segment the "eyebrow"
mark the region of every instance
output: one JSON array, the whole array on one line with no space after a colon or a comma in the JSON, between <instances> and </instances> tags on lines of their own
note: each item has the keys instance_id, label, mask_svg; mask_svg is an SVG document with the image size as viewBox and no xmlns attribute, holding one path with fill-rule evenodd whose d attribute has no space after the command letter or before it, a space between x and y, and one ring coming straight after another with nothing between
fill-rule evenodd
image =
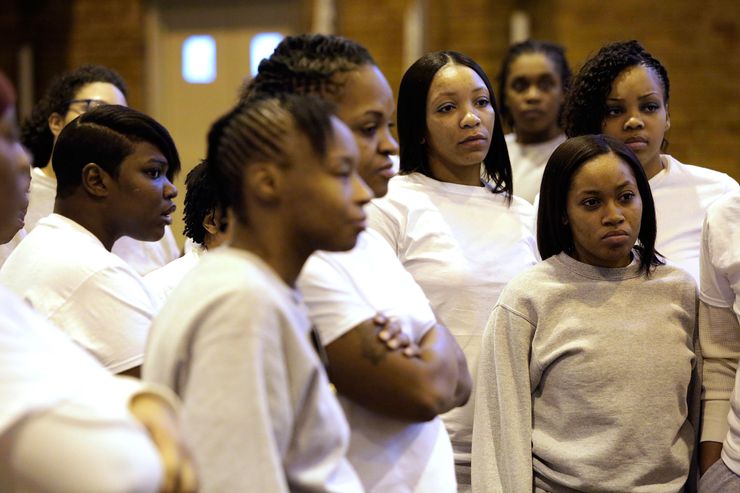
<instances>
[{"instance_id":1,"label":"eyebrow","mask_svg":"<svg viewBox=\"0 0 740 493\"><path fill-rule=\"evenodd\" d=\"M438 94L437 97L446 96L454 96L458 94L458 92L454 91L446 91ZM488 90L486 86L480 86L476 88L471 92L485 91L487 92Z\"/></svg>"},{"instance_id":2,"label":"eyebrow","mask_svg":"<svg viewBox=\"0 0 740 493\"><path fill-rule=\"evenodd\" d=\"M579 195L589 194L598 195L599 195L603 192L600 190L590 189L592 190L587 190L579 191ZM629 185L635 185L636 187L636 183L629 180L626 180L620 184L615 188L617 189L621 189Z\"/></svg>"},{"instance_id":3,"label":"eyebrow","mask_svg":"<svg viewBox=\"0 0 740 493\"><path fill-rule=\"evenodd\" d=\"M650 92L640 96L638 96L638 99L643 99L652 96L659 96L658 92L656 91L652 91ZM621 101L625 98L620 98L608 97L607 100L617 101Z\"/></svg>"}]
</instances>

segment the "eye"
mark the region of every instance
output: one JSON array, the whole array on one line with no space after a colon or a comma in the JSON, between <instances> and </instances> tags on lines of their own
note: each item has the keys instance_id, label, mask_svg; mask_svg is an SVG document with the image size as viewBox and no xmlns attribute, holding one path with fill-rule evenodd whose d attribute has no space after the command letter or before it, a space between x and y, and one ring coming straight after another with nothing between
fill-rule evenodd
<instances>
[{"instance_id":1,"label":"eye","mask_svg":"<svg viewBox=\"0 0 740 493\"><path fill-rule=\"evenodd\" d=\"M478 98L475 102L478 107L486 107L490 105L490 100L486 97L480 97L482 98Z\"/></svg>"},{"instance_id":2,"label":"eye","mask_svg":"<svg viewBox=\"0 0 740 493\"><path fill-rule=\"evenodd\" d=\"M546 77L544 78L539 80L538 85L539 89L544 92L549 91L554 88L555 84L555 81L550 77Z\"/></svg>"},{"instance_id":3,"label":"eye","mask_svg":"<svg viewBox=\"0 0 740 493\"><path fill-rule=\"evenodd\" d=\"M435 110L439 113L447 113L451 112L454 108L454 105L450 103L446 103L448 104L444 104L439 107Z\"/></svg>"},{"instance_id":4,"label":"eye","mask_svg":"<svg viewBox=\"0 0 740 493\"><path fill-rule=\"evenodd\" d=\"M360 134L366 137L373 137L377 132L379 128L380 127L376 124L372 124L370 125L366 125L360 128Z\"/></svg>"},{"instance_id":5,"label":"eye","mask_svg":"<svg viewBox=\"0 0 740 493\"><path fill-rule=\"evenodd\" d=\"M619 198L623 202L629 203L635 199L636 195L634 192L630 191L626 191L621 194Z\"/></svg>"},{"instance_id":6,"label":"eye","mask_svg":"<svg viewBox=\"0 0 740 493\"><path fill-rule=\"evenodd\" d=\"M158 168L151 168L147 169L144 171L149 177L153 179L157 179L162 176L162 172L161 168L157 167Z\"/></svg>"},{"instance_id":7,"label":"eye","mask_svg":"<svg viewBox=\"0 0 740 493\"><path fill-rule=\"evenodd\" d=\"M657 111L660 109L660 105L656 103L646 103L643 107L643 111L647 112L648 113L652 113Z\"/></svg>"},{"instance_id":8,"label":"eye","mask_svg":"<svg viewBox=\"0 0 740 493\"><path fill-rule=\"evenodd\" d=\"M623 112L622 107L618 106L607 106L606 112L606 116L608 117L612 117L620 115Z\"/></svg>"},{"instance_id":9,"label":"eye","mask_svg":"<svg viewBox=\"0 0 740 493\"><path fill-rule=\"evenodd\" d=\"M510 86L513 91L518 93L525 92L529 86L529 84L525 79L517 78L511 82Z\"/></svg>"},{"instance_id":10,"label":"eye","mask_svg":"<svg viewBox=\"0 0 740 493\"><path fill-rule=\"evenodd\" d=\"M588 209L593 209L597 207L600 203L599 199L595 198L587 198L581 201L581 205L582 205Z\"/></svg>"}]
</instances>

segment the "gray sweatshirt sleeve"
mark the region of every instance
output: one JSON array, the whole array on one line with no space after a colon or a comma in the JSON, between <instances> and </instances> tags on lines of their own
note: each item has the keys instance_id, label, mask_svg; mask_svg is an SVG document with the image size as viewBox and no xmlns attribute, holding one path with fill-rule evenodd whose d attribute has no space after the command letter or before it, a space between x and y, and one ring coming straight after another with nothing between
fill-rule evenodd
<instances>
[{"instance_id":1,"label":"gray sweatshirt sleeve","mask_svg":"<svg viewBox=\"0 0 740 493\"><path fill-rule=\"evenodd\" d=\"M474 428L472 450L472 480L473 492L520 492L533 491L532 442L532 410L531 389L534 384L530 376L531 341L536 327L524 317L502 305L497 305L491 315L484 333L477 378Z\"/></svg>"}]
</instances>

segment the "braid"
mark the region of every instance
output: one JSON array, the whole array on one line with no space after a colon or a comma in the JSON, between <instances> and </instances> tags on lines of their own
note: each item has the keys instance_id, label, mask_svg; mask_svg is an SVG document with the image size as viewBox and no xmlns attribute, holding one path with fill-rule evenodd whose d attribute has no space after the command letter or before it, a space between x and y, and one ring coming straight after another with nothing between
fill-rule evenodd
<instances>
[{"instance_id":1,"label":"braid","mask_svg":"<svg viewBox=\"0 0 740 493\"><path fill-rule=\"evenodd\" d=\"M242 184L245 167L254 162L272 162L289 167L289 157L285 152L297 131L305 136L316 154L323 157L326 153L332 130L330 106L314 97L294 95L282 95L274 98L256 97L243 102L215 123L209 131L207 161L212 164L216 182L225 207L231 207L239 220L246 223L248 219L244 204L244 192Z\"/></svg>"},{"instance_id":2,"label":"braid","mask_svg":"<svg viewBox=\"0 0 740 493\"><path fill-rule=\"evenodd\" d=\"M565 131L569 137L601 133L603 121L606 115L606 102L614 80L626 69L638 65L643 65L654 70L663 86L664 94L664 103L668 104L670 84L666 69L660 62L644 49L638 41L632 40L609 44L601 48L598 53L587 61L574 79L571 90L567 95L563 115Z\"/></svg>"},{"instance_id":3,"label":"braid","mask_svg":"<svg viewBox=\"0 0 740 493\"><path fill-rule=\"evenodd\" d=\"M305 34L303 35L286 37L277 47L272 55L260 63L256 77L242 92L241 100L258 95L275 95L281 93L316 94L334 96L341 90L342 83L336 79L335 74L351 72L364 65L375 65L373 58L364 47L353 41L338 36L317 34Z\"/></svg>"}]
</instances>

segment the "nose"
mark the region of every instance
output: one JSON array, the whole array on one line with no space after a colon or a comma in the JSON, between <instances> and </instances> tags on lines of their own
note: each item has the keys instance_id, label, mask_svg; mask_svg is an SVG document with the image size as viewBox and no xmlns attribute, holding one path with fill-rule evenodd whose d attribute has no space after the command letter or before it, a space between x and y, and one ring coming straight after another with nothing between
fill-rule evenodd
<instances>
[{"instance_id":1,"label":"nose","mask_svg":"<svg viewBox=\"0 0 740 493\"><path fill-rule=\"evenodd\" d=\"M169 178L166 178L166 182L164 187L163 194L165 198L169 200L174 199L178 195L178 191L175 185L171 182Z\"/></svg>"},{"instance_id":2,"label":"nose","mask_svg":"<svg viewBox=\"0 0 740 493\"><path fill-rule=\"evenodd\" d=\"M536 84L531 84L527 89L524 94L525 100L530 101L535 101L539 100L541 96L541 92Z\"/></svg>"},{"instance_id":3,"label":"nose","mask_svg":"<svg viewBox=\"0 0 740 493\"><path fill-rule=\"evenodd\" d=\"M602 220L602 224L611 226L620 224L624 221L624 217L621 206L613 201L611 201L606 204L605 213Z\"/></svg>"},{"instance_id":4,"label":"nose","mask_svg":"<svg viewBox=\"0 0 740 493\"><path fill-rule=\"evenodd\" d=\"M399 150L398 142L397 142L392 133L390 128L386 126L384 131L382 133L379 144L379 153L386 155L394 155L398 154Z\"/></svg>"},{"instance_id":5,"label":"nose","mask_svg":"<svg viewBox=\"0 0 740 493\"><path fill-rule=\"evenodd\" d=\"M639 115L635 114L636 115L629 115L624 125L625 130L631 130L640 129L644 128L644 122Z\"/></svg>"},{"instance_id":6,"label":"nose","mask_svg":"<svg viewBox=\"0 0 740 493\"><path fill-rule=\"evenodd\" d=\"M478 126L481 122L480 118L475 110L469 109L465 114L460 122L460 126L464 128L469 128Z\"/></svg>"},{"instance_id":7,"label":"nose","mask_svg":"<svg viewBox=\"0 0 740 493\"><path fill-rule=\"evenodd\" d=\"M358 205L363 206L369 202L374 196L372 191L356 171L353 175L352 184L352 201Z\"/></svg>"}]
</instances>

